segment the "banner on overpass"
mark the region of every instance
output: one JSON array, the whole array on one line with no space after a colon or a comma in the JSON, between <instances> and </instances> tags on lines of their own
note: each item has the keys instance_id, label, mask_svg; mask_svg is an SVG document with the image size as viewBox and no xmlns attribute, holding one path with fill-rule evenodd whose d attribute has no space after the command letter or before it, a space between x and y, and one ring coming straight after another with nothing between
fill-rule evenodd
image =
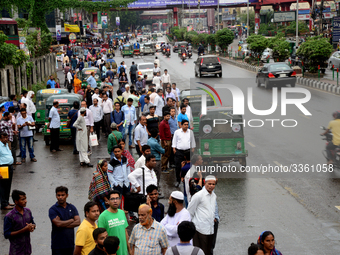
<instances>
[{"instance_id":1,"label":"banner on overpass","mask_svg":"<svg viewBox=\"0 0 340 255\"><path fill-rule=\"evenodd\" d=\"M196 7L198 4L198 0L139 0L127 6L130 8L154 8L165 7L173 5L180 6L184 5ZM220 5L234 5L243 3L247 3L247 0L220 0ZM200 3L201 7L203 6L207 7L208 6L217 6L218 0L201 0ZM258 0L249 0L249 2L258 2Z\"/></svg>"}]
</instances>

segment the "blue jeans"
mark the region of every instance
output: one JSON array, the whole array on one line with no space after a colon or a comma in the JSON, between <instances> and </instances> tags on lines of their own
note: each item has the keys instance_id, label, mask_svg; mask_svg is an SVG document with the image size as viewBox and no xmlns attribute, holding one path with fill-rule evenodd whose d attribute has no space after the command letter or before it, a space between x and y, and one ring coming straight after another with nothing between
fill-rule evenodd
<instances>
[{"instance_id":1,"label":"blue jeans","mask_svg":"<svg viewBox=\"0 0 340 255\"><path fill-rule=\"evenodd\" d=\"M27 144L29 152L30 157L31 159L35 158L33 146L33 136L29 136L31 137L20 137L21 154L21 158L24 159L26 158L26 144Z\"/></svg>"},{"instance_id":2,"label":"blue jeans","mask_svg":"<svg viewBox=\"0 0 340 255\"><path fill-rule=\"evenodd\" d=\"M126 134L127 132L129 135L129 146L132 146L132 134L134 126L134 124L128 124L130 125L126 125L125 127L123 139L125 140Z\"/></svg>"}]
</instances>

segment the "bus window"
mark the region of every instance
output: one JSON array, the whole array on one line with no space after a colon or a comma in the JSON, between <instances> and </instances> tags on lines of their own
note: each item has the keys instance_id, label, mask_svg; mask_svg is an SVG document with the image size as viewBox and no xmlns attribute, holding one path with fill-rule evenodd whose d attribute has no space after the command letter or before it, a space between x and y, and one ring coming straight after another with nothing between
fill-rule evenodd
<instances>
[{"instance_id":1,"label":"bus window","mask_svg":"<svg viewBox=\"0 0 340 255\"><path fill-rule=\"evenodd\" d=\"M18 35L17 25L15 24L0 24L0 31L2 31L5 35L9 36Z\"/></svg>"}]
</instances>

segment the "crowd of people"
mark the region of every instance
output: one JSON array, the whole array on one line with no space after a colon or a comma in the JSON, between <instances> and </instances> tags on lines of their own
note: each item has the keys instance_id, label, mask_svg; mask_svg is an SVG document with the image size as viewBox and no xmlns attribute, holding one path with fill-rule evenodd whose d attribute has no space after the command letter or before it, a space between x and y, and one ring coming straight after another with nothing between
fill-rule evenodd
<instances>
[{"instance_id":1,"label":"crowd of people","mask_svg":"<svg viewBox=\"0 0 340 255\"><path fill-rule=\"evenodd\" d=\"M55 189L57 202L49 209L48 214L52 224L51 247L53 255L140 254L200 254L213 254L220 219L218 211L217 198L214 190L218 180L213 176L198 171L203 162L202 157L195 153L196 145L193 132L193 117L188 98L180 99L180 92L175 83L171 83L170 75L166 69L162 75L159 61L156 57L153 70L154 74L153 82L147 88L146 77L136 76L137 68L133 61L130 70L130 82L126 75L128 69L123 61L117 69L117 74L112 74L108 71L103 75L100 90L92 80L93 74L88 78L88 84L86 88L71 87L75 93L83 95L83 101L74 103L68 114L74 147L73 154L79 154L80 166L93 167L89 157L92 153L90 136L95 133L100 146L106 143L109 160L99 160L89 186L88 195L89 202L84 205L84 220L81 222L77 207L67 202L68 194L68 187L60 186ZM24 191L12 190L13 205L9 203L9 198L13 173L13 165L25 163L27 143L31 160L36 161L33 148L33 132L29 127L34 127L32 93L23 93L18 114L15 118L15 108L4 114L0 123L0 142L1 166L8 166L9 178L4 179L0 174L1 209L11 210L4 219L4 235L10 242L10 254L31 254L30 233L36 229L32 211L26 208L27 199ZM51 134L50 152L56 153L63 150L59 147L60 117L58 111L59 103L55 101L48 115L48 124ZM273 233L267 231L261 234L257 244L252 244L249 248L248 254L282 254L274 248L275 242ZM168 199L168 210L165 214L165 206L158 200L164 196L160 182L162 177L175 169L176 180L175 186ZM15 142L15 134L19 137L22 162L16 162L16 152L11 147ZM72 76L70 67L66 76L66 83L77 84L77 76ZM139 195L137 210L132 209L130 200L134 195ZM115 92L114 78L118 78L118 86ZM50 79L47 86L55 87L55 83ZM134 149L138 155L137 161L132 155ZM79 63L72 67L73 71L80 67ZM182 182L183 192L177 190ZM105 61L102 54L99 61ZM132 231L128 231L129 226L133 226Z\"/></svg>"}]
</instances>

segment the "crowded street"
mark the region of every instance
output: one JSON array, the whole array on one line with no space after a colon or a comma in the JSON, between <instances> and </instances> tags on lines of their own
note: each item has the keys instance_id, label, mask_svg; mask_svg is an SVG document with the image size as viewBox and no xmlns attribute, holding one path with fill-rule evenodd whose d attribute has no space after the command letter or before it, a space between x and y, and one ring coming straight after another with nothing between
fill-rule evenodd
<instances>
[{"instance_id":1,"label":"crowded street","mask_svg":"<svg viewBox=\"0 0 340 255\"><path fill-rule=\"evenodd\" d=\"M215 191L220 220L214 254L245 254L250 244L256 242L261 231L270 230L275 234L276 247L284 254L338 254L340 247L340 226L339 222L340 198L340 169L331 172L313 173L227 173L219 174ZM107 145L107 138L102 134L98 146L92 147L92 153L89 158L93 167L80 167L78 155L72 154L73 146L69 140L60 140L60 147L63 151L52 152L45 144L43 134L40 132L35 134L34 151L37 162L27 161L21 165L15 166L12 188L24 191L27 196L27 206L33 214L36 230L31 234L32 254L49 254L51 242L51 224L48 211L51 206L56 203L55 188L59 186L66 186L69 191L67 201L78 209L80 218L84 219L83 208L88 199L89 186L98 161L104 159L110 161ZM278 108L273 114L266 116L256 116L249 111L246 103L244 120L257 119L279 119L273 128L270 121L259 128L248 125L244 126L244 143L248 151L247 166L279 165L304 164L315 165L327 163L322 154L326 143L322 139L320 126L327 126L334 111L339 109L339 96L325 91L298 85L296 87L310 90L311 98L304 106L312 115L307 117L295 106L288 105L286 116L281 114L281 90L278 88ZM214 87L218 84L231 84L241 89L247 99L247 88L251 87L255 109L270 109L272 102L273 90L267 90L263 87L257 87L255 73L230 64L221 57L222 78L212 77L195 77L194 68L198 53L193 53L192 58L182 61L173 51L168 58L159 51L152 55L123 57L117 48L114 59L118 66L123 60L129 71L133 60L137 64L154 62L156 56L159 60L162 73L167 68L172 83L177 83L177 88L181 91L195 88L198 81ZM183 191L183 185L175 187L176 179L174 170L167 173L161 173L160 186L164 197L159 201L165 205L165 213L168 208L168 198L173 191ZM8 254L9 242L1 234L0 241L0 254ZM295 119L298 124L293 128L283 127L280 123L283 119ZM59 61L58 76L63 89L65 77ZM129 148L127 135L126 145L136 162L139 157L135 148ZM116 78L113 84L113 100L117 95L118 83ZM8 211L1 210L0 214L2 220ZM239 169L240 164L233 162L229 163ZM0 229L4 228L4 221L0 220ZM231 107L233 102L230 94L228 99ZM130 222L130 231L134 225Z\"/></svg>"}]
</instances>

